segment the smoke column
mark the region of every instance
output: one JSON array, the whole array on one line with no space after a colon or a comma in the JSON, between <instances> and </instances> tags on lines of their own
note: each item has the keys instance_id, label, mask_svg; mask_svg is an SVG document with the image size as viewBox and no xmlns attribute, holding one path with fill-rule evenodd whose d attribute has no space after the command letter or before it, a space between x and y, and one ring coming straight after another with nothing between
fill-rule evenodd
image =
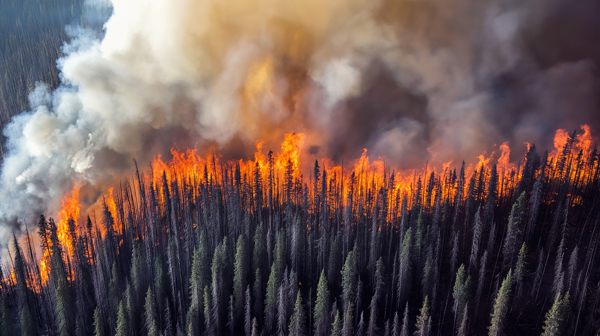
<instances>
[{"instance_id":1,"label":"smoke column","mask_svg":"<svg viewBox=\"0 0 600 336\"><path fill-rule=\"evenodd\" d=\"M55 213L65 192L78 182L100 187L131 172L134 158L143 165L157 154L167 154L172 145L219 149L224 155L241 156L249 154L257 140L279 141L286 132L304 132L311 156L337 159L358 157L363 147L373 156L383 156L396 169L411 169L429 162L472 160L481 152L495 150L505 140L519 147L526 141L549 149L556 128L577 129L583 122L598 127L600 44L596 33L600 25L591 13L598 13L600 5L593 0L582 0L575 9L565 0L493 1L465 0L310 0L299 2L280 0L152 0L112 0L113 13L106 23L101 38L83 28L71 28L75 38L63 47L64 57L58 60L63 85L52 93L42 83L30 94L31 110L16 116L4 131L9 151L3 162L0 184L0 242L6 242L7 235L34 224L40 213Z\"/></svg>"}]
</instances>

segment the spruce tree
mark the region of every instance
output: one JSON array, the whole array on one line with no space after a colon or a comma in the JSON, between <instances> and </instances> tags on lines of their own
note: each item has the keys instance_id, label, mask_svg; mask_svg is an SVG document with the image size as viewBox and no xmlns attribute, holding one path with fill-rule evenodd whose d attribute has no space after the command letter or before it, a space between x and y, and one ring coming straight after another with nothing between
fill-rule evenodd
<instances>
[{"instance_id":1,"label":"spruce tree","mask_svg":"<svg viewBox=\"0 0 600 336\"><path fill-rule=\"evenodd\" d=\"M499 291L494 302L493 311L491 318L491 324L489 328L489 336L497 336L502 335L504 328L505 321L508 310L508 304L510 297L511 288L512 284L512 270L509 270L508 274L503 281Z\"/></svg>"},{"instance_id":2,"label":"spruce tree","mask_svg":"<svg viewBox=\"0 0 600 336\"><path fill-rule=\"evenodd\" d=\"M462 319L458 328L457 332L457 336L468 336L468 317L469 319L468 312L468 305L465 305L464 308L462 315Z\"/></svg>"},{"instance_id":3,"label":"spruce tree","mask_svg":"<svg viewBox=\"0 0 600 336\"><path fill-rule=\"evenodd\" d=\"M317 290L317 296L314 311L314 321L315 335L320 336L326 335L329 326L328 315L328 309L330 300L328 287L327 286L327 281L324 270L322 270L319 280Z\"/></svg>"},{"instance_id":4,"label":"spruce tree","mask_svg":"<svg viewBox=\"0 0 600 336\"><path fill-rule=\"evenodd\" d=\"M94 310L94 316L93 314L94 322L93 321L94 329L94 336L105 336L107 335L104 328L104 323L102 319L101 313L98 307Z\"/></svg>"},{"instance_id":5,"label":"spruce tree","mask_svg":"<svg viewBox=\"0 0 600 336\"><path fill-rule=\"evenodd\" d=\"M337 308L332 312L333 318L333 322L331 326L331 336L341 336L342 328L342 322L340 316L339 310ZM335 303L334 306L335 308Z\"/></svg>"},{"instance_id":6,"label":"spruce tree","mask_svg":"<svg viewBox=\"0 0 600 336\"><path fill-rule=\"evenodd\" d=\"M551 308L546 315L546 319L544 324L542 336L558 336L562 334L562 330L564 327L563 322L566 318L568 314L569 304L569 291L564 296L560 294L557 295Z\"/></svg>"},{"instance_id":7,"label":"spruce tree","mask_svg":"<svg viewBox=\"0 0 600 336\"><path fill-rule=\"evenodd\" d=\"M355 245L354 249L348 253L343 267L341 272L342 278L342 300L344 309L346 309L348 305L354 301L356 293L357 288L357 273L356 256L357 246Z\"/></svg>"},{"instance_id":8,"label":"spruce tree","mask_svg":"<svg viewBox=\"0 0 600 336\"><path fill-rule=\"evenodd\" d=\"M354 306L351 302L346 309L344 316L342 331L342 336L350 336L354 335L353 330L353 325L354 315L353 308L354 310Z\"/></svg>"},{"instance_id":9,"label":"spruce tree","mask_svg":"<svg viewBox=\"0 0 600 336\"><path fill-rule=\"evenodd\" d=\"M392 331L391 335L394 336L400 336L401 329L398 312L397 311L394 313L394 317L392 327Z\"/></svg>"},{"instance_id":10,"label":"spruce tree","mask_svg":"<svg viewBox=\"0 0 600 336\"><path fill-rule=\"evenodd\" d=\"M247 277L247 266L248 262L246 256L247 256L245 236L243 234L238 237L235 257L234 270L233 289L235 309L235 314L236 318L240 318L243 314L244 298L244 291L246 287Z\"/></svg>"},{"instance_id":11,"label":"spruce tree","mask_svg":"<svg viewBox=\"0 0 600 336\"><path fill-rule=\"evenodd\" d=\"M470 276L466 276L464 264L461 264L458 270L456 277L455 284L453 290L453 295L454 303L452 308L455 315L455 322L462 320L462 314L465 306L469 298L470 284L471 281Z\"/></svg>"},{"instance_id":12,"label":"spruce tree","mask_svg":"<svg viewBox=\"0 0 600 336\"><path fill-rule=\"evenodd\" d=\"M279 285L282 279L282 275L283 271L282 266L285 261L284 240L282 232L278 237L275 247L275 258L272 265L271 270L267 284L267 289L265 301L265 319L266 329L269 333L273 331L276 315L276 304Z\"/></svg>"},{"instance_id":13,"label":"spruce tree","mask_svg":"<svg viewBox=\"0 0 600 336\"><path fill-rule=\"evenodd\" d=\"M115 336L128 336L130 335L129 328L129 323L128 314L125 307L123 300L121 300L118 307L117 319L117 323L115 332Z\"/></svg>"},{"instance_id":14,"label":"spruce tree","mask_svg":"<svg viewBox=\"0 0 600 336\"><path fill-rule=\"evenodd\" d=\"M37 335L37 331L33 318L30 313L28 309L24 307L21 311L21 336L35 336Z\"/></svg>"},{"instance_id":15,"label":"spruce tree","mask_svg":"<svg viewBox=\"0 0 600 336\"><path fill-rule=\"evenodd\" d=\"M289 327L289 331L288 336L306 336L306 331L304 321L305 319L304 308L303 308L301 295L298 289L296 297L296 302L294 307L294 311L291 317Z\"/></svg>"},{"instance_id":16,"label":"spruce tree","mask_svg":"<svg viewBox=\"0 0 600 336\"><path fill-rule=\"evenodd\" d=\"M400 336L409 336L409 324L408 305L408 301L405 306L403 320L401 329L400 334Z\"/></svg>"},{"instance_id":17,"label":"spruce tree","mask_svg":"<svg viewBox=\"0 0 600 336\"><path fill-rule=\"evenodd\" d=\"M245 294L244 316L244 329L246 336L250 336L251 334L252 325L251 312L251 298L250 285L247 285L247 288Z\"/></svg>"},{"instance_id":18,"label":"spruce tree","mask_svg":"<svg viewBox=\"0 0 600 336\"><path fill-rule=\"evenodd\" d=\"M378 313L377 315L379 296L380 298L383 285L383 262L381 258L376 262L376 270L374 282L375 287L373 293L372 299L369 307L370 311L370 316L368 330L368 335L372 336L377 334L378 326L377 328Z\"/></svg>"},{"instance_id":19,"label":"spruce tree","mask_svg":"<svg viewBox=\"0 0 600 336\"><path fill-rule=\"evenodd\" d=\"M510 215L505 239L503 247L503 261L504 269L507 269L513 266L513 263L516 252L517 243L519 232L522 232L521 223L525 206L525 191L519 197L513 206Z\"/></svg>"},{"instance_id":20,"label":"spruce tree","mask_svg":"<svg viewBox=\"0 0 600 336\"><path fill-rule=\"evenodd\" d=\"M149 287L146 294L144 307L145 325L146 329L149 333L152 328L152 326L156 327L156 322L158 319L158 314L155 299L154 293L150 287Z\"/></svg>"},{"instance_id":21,"label":"spruce tree","mask_svg":"<svg viewBox=\"0 0 600 336\"><path fill-rule=\"evenodd\" d=\"M410 286L411 261L412 239L412 228L409 228L406 232L401 247L399 251L398 283L397 288L397 298L398 306L402 304L405 297L409 290Z\"/></svg>"},{"instance_id":22,"label":"spruce tree","mask_svg":"<svg viewBox=\"0 0 600 336\"><path fill-rule=\"evenodd\" d=\"M523 243L519 252L517 262L515 266L514 281L516 285L516 292L515 290L516 297L521 297L523 293L523 289L524 283L523 285L525 269L526 264L525 259L527 253L527 249L525 243Z\"/></svg>"},{"instance_id":23,"label":"spruce tree","mask_svg":"<svg viewBox=\"0 0 600 336\"><path fill-rule=\"evenodd\" d=\"M428 297L426 296L421 309L418 318L417 316L416 330L414 334L416 336L429 336L429 322L430 324L429 306Z\"/></svg>"}]
</instances>

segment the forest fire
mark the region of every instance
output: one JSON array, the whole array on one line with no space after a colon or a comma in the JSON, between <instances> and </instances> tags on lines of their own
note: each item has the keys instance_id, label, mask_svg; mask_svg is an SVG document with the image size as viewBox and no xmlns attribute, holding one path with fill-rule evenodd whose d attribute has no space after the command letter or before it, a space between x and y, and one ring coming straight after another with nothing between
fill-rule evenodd
<instances>
[{"instance_id":1,"label":"forest fire","mask_svg":"<svg viewBox=\"0 0 600 336\"><path fill-rule=\"evenodd\" d=\"M261 202L286 203L288 191L293 195L290 201L301 202L303 193L308 192L311 199L320 191L307 185L308 180L322 184L332 200L331 206L363 204L364 208L374 205L373 197L385 189L389 220L400 215L402 201L409 210L416 206L422 206L424 211L431 213L438 191L441 199L448 199L450 203L466 201L469 196L465 189L473 190L475 199L485 200L489 193L488 186L492 171L492 164L496 166L498 193L495 197L497 201L514 196L524 174L534 174L527 177L534 180L544 176L556 178L567 175L570 188L567 197L572 197L574 202L580 202L580 193L589 189L593 179L598 176L598 154L595 148L591 150L593 141L589 126L581 125L583 132L572 136L562 129L557 130L554 140L555 150L548 155L548 165L527 155L517 167L510 160L510 149L507 142L500 145L500 157L494 162L494 153L487 157L483 154L478 156L479 163L463 166L460 170L450 169L451 162L442 163L440 171L431 165L422 171L399 172L386 165L383 158L372 161L365 150L357 161L345 167L333 165L327 160L323 160L320 167L323 177L314 175L314 170L305 175L300 172L301 163L300 156L305 135L300 133L286 134L278 154L263 153L263 141L258 142L254 160L222 162L220 157L214 154L207 157L199 157L197 148L181 152L175 148L171 150L172 159L165 163L159 155L152 161L150 174L145 175L158 199L160 207L164 207L165 187L177 186L179 193L189 192L181 187L189 188L192 197L199 197L200 188L194 185L207 186L215 183L223 188L239 188L244 197L261 197ZM69 195L65 195L59 215L58 238L73 259L73 241L78 229L79 208L78 199L80 186L76 186ZM112 186L103 200L113 219L113 230L116 235L123 234L123 223L118 217ZM40 265L43 270L47 268L48 251L46 251ZM107 229L103 226L99 226L104 237ZM531 165L538 165L542 169L533 169Z\"/></svg>"},{"instance_id":2,"label":"forest fire","mask_svg":"<svg viewBox=\"0 0 600 336\"><path fill-rule=\"evenodd\" d=\"M183 152L172 148L172 159L165 161L159 156L154 159L148 172L122 182L118 191L111 187L102 199L104 211L96 231L80 226L79 184L63 198L58 223L54 229L52 220L40 222L46 233L42 257L39 261L39 286L33 269L26 278L27 288L41 295L50 289L50 279L56 280L54 251L60 251L66 269L65 284L77 288L92 274L116 281L116 259L129 258L132 286L140 286L139 272L150 272L138 263L159 248L168 254L168 265L192 261L190 244L196 244L197 239L218 249L224 237L266 235L263 239L276 239L258 229L264 224L271 233L277 228L290 231L292 251L302 232L303 245L326 241L329 247L347 255L360 243L366 252L361 262L368 270L375 258L367 246L378 246L382 249L400 249L406 234L426 245L415 257L431 254L434 259L445 258L441 253L445 248L451 257L449 269L439 268L434 272L456 272L458 239L472 239L471 253L461 256L463 261L477 264L490 250L503 256L504 264L515 251L507 250L510 229L504 233L497 225L507 220L509 207L523 206L523 216L516 239L547 257L554 253L552 247L560 240L559 252L565 250L565 226L559 231L560 221L574 221L579 229L590 233L589 239L580 242L578 248L594 249L589 243L599 235L584 219L590 205L589 200L597 195L600 176L598 154L589 127L583 124L581 133L569 134L563 130L556 131L554 152L539 156L534 145L527 144L527 153L517 165L510 161L510 149L507 143L501 144L499 157L479 155L473 164L453 168L451 162L429 165L420 171L395 171L381 158L372 161L365 150L355 162L338 166L325 159L315 163L310 170L303 160L305 134L286 134L278 153L265 152L262 141L257 143L253 160L225 161L217 155L200 156L196 148ZM388 262L401 289L403 251L387 253L378 252ZM321 252L311 255L301 271L310 274L327 263L325 256ZM533 296L544 290L544 272L538 268L538 278L527 285ZM2 288L18 285L19 279L14 268L1 284ZM173 273L171 280L175 287L189 275ZM419 287L435 297L438 291L425 282ZM392 300L402 302L410 297L399 289ZM53 247L53 229L63 250ZM415 263L416 271L425 272L428 266ZM113 262L107 263L108 251L113 251ZM475 237L487 240L480 248ZM315 286L310 279L297 282ZM183 299L182 306L197 304ZM528 205L521 199L530 193ZM478 281L489 282L481 274ZM547 240L535 238L548 235ZM266 309L266 319L272 314ZM303 223L301 230L295 223ZM540 215L545 210L551 215ZM504 243L499 244L497 234ZM289 258L299 258L296 253Z\"/></svg>"},{"instance_id":3,"label":"forest fire","mask_svg":"<svg viewBox=\"0 0 600 336\"><path fill-rule=\"evenodd\" d=\"M204 1L57 0L46 7L71 9L72 24L52 45L20 43L28 34L11 34L0 54L0 69L6 84L0 95L4 143L0 151L0 244L6 252L0 264L0 335L31 336L170 336L277 335L281 336L450 335L597 335L600 327L600 155L596 147L600 125L600 54L596 47L600 2L480 0L416 1L409 0L291 1L282 0ZM27 32L37 20L27 12L30 5L9 0L9 17L25 7L26 20L15 14L15 32ZM25 76L11 77L15 58L23 69L34 62L53 65L51 82L37 77L47 71L31 67ZM25 98L15 111L7 102L12 90ZM45 57L60 58L38 62L28 54Z\"/></svg>"}]
</instances>

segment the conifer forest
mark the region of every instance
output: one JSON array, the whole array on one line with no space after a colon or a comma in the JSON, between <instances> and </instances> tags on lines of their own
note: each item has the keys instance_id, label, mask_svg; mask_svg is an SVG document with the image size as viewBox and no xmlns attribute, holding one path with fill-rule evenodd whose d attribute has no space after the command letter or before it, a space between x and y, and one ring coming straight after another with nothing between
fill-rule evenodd
<instances>
[{"instance_id":1,"label":"conifer forest","mask_svg":"<svg viewBox=\"0 0 600 336\"><path fill-rule=\"evenodd\" d=\"M600 0L0 0L0 336L600 336L600 95Z\"/></svg>"},{"instance_id":2,"label":"conifer forest","mask_svg":"<svg viewBox=\"0 0 600 336\"><path fill-rule=\"evenodd\" d=\"M79 210L75 200L66 196L58 220L39 216L38 232L43 253L38 264L31 232L21 244L15 238L10 250L10 266L2 268L1 335L165 335L483 335L547 335L594 334L600 326L600 280L598 248L598 203L600 176L599 152L591 144L587 128L585 133L563 134L561 149L550 154L531 145L520 165L484 160L475 166L444 169L441 173L424 170L402 179L380 161L370 162L366 154L351 167L329 166L316 160L308 178L300 174L296 142L302 135L287 135L280 154L257 155L254 161L222 162L215 154L203 159L193 151L175 152L172 161L155 160L147 172L139 170L104 197L102 211L81 224L74 220Z\"/></svg>"}]
</instances>

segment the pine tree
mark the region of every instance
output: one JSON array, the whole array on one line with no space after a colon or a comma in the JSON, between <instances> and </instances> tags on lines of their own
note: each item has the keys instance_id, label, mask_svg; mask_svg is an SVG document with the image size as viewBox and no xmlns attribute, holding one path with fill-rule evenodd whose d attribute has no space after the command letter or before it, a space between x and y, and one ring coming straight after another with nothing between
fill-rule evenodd
<instances>
[{"instance_id":1,"label":"pine tree","mask_svg":"<svg viewBox=\"0 0 600 336\"><path fill-rule=\"evenodd\" d=\"M296 302L294 307L294 311L291 317L289 327L289 336L302 336L306 335L306 332L304 322L305 318L304 309L302 304L302 300L301 295L299 289L297 292Z\"/></svg>"},{"instance_id":2,"label":"pine tree","mask_svg":"<svg viewBox=\"0 0 600 336\"><path fill-rule=\"evenodd\" d=\"M523 243L519 252L517 262L515 266L514 281L516 285L516 297L521 297L523 292L523 285L524 287L523 281L525 270L526 263L525 259L527 252L525 243Z\"/></svg>"},{"instance_id":3,"label":"pine tree","mask_svg":"<svg viewBox=\"0 0 600 336\"><path fill-rule=\"evenodd\" d=\"M503 281L494 303L492 316L491 317L491 324L489 328L489 336L497 336L502 334L504 328L505 320L508 309L508 302L510 298L510 295L512 283L512 270L509 270L508 274Z\"/></svg>"},{"instance_id":4,"label":"pine tree","mask_svg":"<svg viewBox=\"0 0 600 336\"><path fill-rule=\"evenodd\" d=\"M246 336L250 336L251 334L252 325L251 312L251 296L250 287L248 284L247 287L245 294L245 298L244 317L244 328Z\"/></svg>"},{"instance_id":5,"label":"pine tree","mask_svg":"<svg viewBox=\"0 0 600 336\"><path fill-rule=\"evenodd\" d=\"M118 309L118 303L121 299L120 279L119 276L116 263L117 262L113 261L111 271L111 278L109 284L109 302L111 302L111 308L115 313Z\"/></svg>"},{"instance_id":6,"label":"pine tree","mask_svg":"<svg viewBox=\"0 0 600 336\"><path fill-rule=\"evenodd\" d=\"M544 324L542 336L557 336L561 335L561 332L564 327L563 322L566 318L568 314L568 310L570 305L569 300L570 293L568 292L563 296L559 293L556 297L554 302L551 308L546 315L546 319Z\"/></svg>"},{"instance_id":7,"label":"pine tree","mask_svg":"<svg viewBox=\"0 0 600 336\"><path fill-rule=\"evenodd\" d=\"M138 244L135 245L132 252L131 271L131 276L130 276L133 287L136 297L140 294L140 298L143 295L141 291L142 291L143 274L143 260L140 248Z\"/></svg>"},{"instance_id":8,"label":"pine tree","mask_svg":"<svg viewBox=\"0 0 600 336\"><path fill-rule=\"evenodd\" d=\"M377 313L379 297L380 297L383 285L383 262L381 258L376 262L376 270L374 282L375 287L373 293L372 299L369 307L370 311L370 314L368 330L368 335L371 336L376 335L378 329L377 326L378 315Z\"/></svg>"},{"instance_id":9,"label":"pine tree","mask_svg":"<svg viewBox=\"0 0 600 336\"><path fill-rule=\"evenodd\" d=\"M314 310L314 321L315 335L322 336L327 334L327 330L329 326L328 313L329 301L330 303L329 291L327 285L327 279L324 270L322 270L319 280L317 290L317 297Z\"/></svg>"},{"instance_id":10,"label":"pine tree","mask_svg":"<svg viewBox=\"0 0 600 336\"><path fill-rule=\"evenodd\" d=\"M466 276L464 264L461 264L458 270L453 291L453 298L454 300L453 311L455 314L455 322L462 320L462 314L469 297L470 285L470 276Z\"/></svg>"},{"instance_id":11,"label":"pine tree","mask_svg":"<svg viewBox=\"0 0 600 336\"><path fill-rule=\"evenodd\" d=\"M409 323L408 306L408 302L407 302L405 307L404 312L403 322L400 333L400 336L409 336Z\"/></svg>"},{"instance_id":12,"label":"pine tree","mask_svg":"<svg viewBox=\"0 0 600 336\"><path fill-rule=\"evenodd\" d=\"M247 266L248 262L246 256L247 256L245 236L243 234L238 237L235 257L234 272L233 288L235 308L236 313L234 314L238 319L243 315L244 297L244 289L246 288L247 270Z\"/></svg>"},{"instance_id":13,"label":"pine tree","mask_svg":"<svg viewBox=\"0 0 600 336\"><path fill-rule=\"evenodd\" d=\"M343 267L341 272L342 278L342 300L344 309L346 309L348 305L354 301L356 293L357 288L357 281L356 252L357 248L355 244L354 249L348 253Z\"/></svg>"},{"instance_id":14,"label":"pine tree","mask_svg":"<svg viewBox=\"0 0 600 336\"><path fill-rule=\"evenodd\" d=\"M100 312L99 308L96 308L93 315L94 319L94 336L106 336L106 333L104 328L104 324L102 320L101 312Z\"/></svg>"},{"instance_id":15,"label":"pine tree","mask_svg":"<svg viewBox=\"0 0 600 336\"><path fill-rule=\"evenodd\" d=\"M69 306L67 289L63 281L59 281L57 287L55 291L56 300L56 304L55 309L58 320L58 324L60 336L67 336L71 334L70 331L71 331L70 320L72 316L72 313Z\"/></svg>"},{"instance_id":16,"label":"pine tree","mask_svg":"<svg viewBox=\"0 0 600 336\"><path fill-rule=\"evenodd\" d=\"M392 336L400 336L401 329L398 312L396 311L394 314L394 316L392 328Z\"/></svg>"},{"instance_id":17,"label":"pine tree","mask_svg":"<svg viewBox=\"0 0 600 336\"><path fill-rule=\"evenodd\" d=\"M256 318L254 318L252 323L252 327L251 336L257 336L259 335L258 326Z\"/></svg>"},{"instance_id":18,"label":"pine tree","mask_svg":"<svg viewBox=\"0 0 600 336\"><path fill-rule=\"evenodd\" d=\"M429 323L430 319L429 310L429 306L428 297L426 296L422 307L420 311L420 315L417 317L416 330L414 334L416 336L428 336L429 334Z\"/></svg>"},{"instance_id":19,"label":"pine tree","mask_svg":"<svg viewBox=\"0 0 600 336\"><path fill-rule=\"evenodd\" d=\"M21 336L36 336L37 334L37 330L32 316L27 308L23 308L21 311Z\"/></svg>"},{"instance_id":20,"label":"pine tree","mask_svg":"<svg viewBox=\"0 0 600 336\"><path fill-rule=\"evenodd\" d=\"M129 323L128 314L125 308L125 305L122 299L119 304L118 312L117 317L117 323L116 327L115 336L128 336L130 335L129 330Z\"/></svg>"},{"instance_id":21,"label":"pine tree","mask_svg":"<svg viewBox=\"0 0 600 336\"><path fill-rule=\"evenodd\" d=\"M331 326L331 336L341 336L342 326L342 322L340 316L339 310L337 308L331 313L334 315L333 322ZM335 303L334 306L335 308Z\"/></svg>"},{"instance_id":22,"label":"pine tree","mask_svg":"<svg viewBox=\"0 0 600 336\"><path fill-rule=\"evenodd\" d=\"M479 254L479 250L482 237L483 228L483 224L480 213L481 207L479 207L475 215L473 231L473 237L469 262L469 266L471 270L475 269L477 266Z\"/></svg>"},{"instance_id":23,"label":"pine tree","mask_svg":"<svg viewBox=\"0 0 600 336\"><path fill-rule=\"evenodd\" d=\"M149 287L146 294L144 307L145 323L146 331L147 329L149 333L153 326L157 327L156 326L156 322L158 319L158 315L155 298L154 293L150 287ZM197 333L194 332L191 336ZM192 329L195 330L197 329Z\"/></svg>"},{"instance_id":24,"label":"pine tree","mask_svg":"<svg viewBox=\"0 0 600 336\"><path fill-rule=\"evenodd\" d=\"M267 284L267 289L265 301L265 316L266 330L269 332L273 331L276 315L278 288L282 278L283 271L282 267L285 258L284 243L285 240L282 232L278 237L275 247L275 258L272 265L271 270Z\"/></svg>"},{"instance_id":25,"label":"pine tree","mask_svg":"<svg viewBox=\"0 0 600 336\"><path fill-rule=\"evenodd\" d=\"M398 305L401 305L406 294L409 290L410 286L411 258L412 242L412 228L409 228L406 232L401 247L399 251L398 283L397 288L397 299Z\"/></svg>"},{"instance_id":26,"label":"pine tree","mask_svg":"<svg viewBox=\"0 0 600 336\"><path fill-rule=\"evenodd\" d=\"M504 269L507 269L513 266L513 262L516 251L517 241L518 235L521 230L521 223L524 209L525 199L525 191L519 197L513 206L511 212L507 229L506 237L504 242L503 251L503 259Z\"/></svg>"},{"instance_id":27,"label":"pine tree","mask_svg":"<svg viewBox=\"0 0 600 336\"><path fill-rule=\"evenodd\" d=\"M351 302L346 309L346 311L344 315L344 318L342 330L342 336L350 336L354 335L353 332L353 325L354 315L353 308L354 310L354 306Z\"/></svg>"},{"instance_id":28,"label":"pine tree","mask_svg":"<svg viewBox=\"0 0 600 336\"><path fill-rule=\"evenodd\" d=\"M478 277L478 281L475 298L475 305L476 311L479 306L480 301L483 294L483 292L486 280L485 277L486 273L487 261L488 252L486 250L480 259L479 273Z\"/></svg>"},{"instance_id":29,"label":"pine tree","mask_svg":"<svg viewBox=\"0 0 600 336\"><path fill-rule=\"evenodd\" d=\"M361 312L360 317L359 323L357 328L357 332L356 335L359 336L364 336L366 326L365 328L364 314L365 313Z\"/></svg>"},{"instance_id":30,"label":"pine tree","mask_svg":"<svg viewBox=\"0 0 600 336\"><path fill-rule=\"evenodd\" d=\"M462 319L459 327L457 331L457 336L468 336L468 317L469 319L468 312L468 305L465 305L464 308L462 315Z\"/></svg>"}]
</instances>

